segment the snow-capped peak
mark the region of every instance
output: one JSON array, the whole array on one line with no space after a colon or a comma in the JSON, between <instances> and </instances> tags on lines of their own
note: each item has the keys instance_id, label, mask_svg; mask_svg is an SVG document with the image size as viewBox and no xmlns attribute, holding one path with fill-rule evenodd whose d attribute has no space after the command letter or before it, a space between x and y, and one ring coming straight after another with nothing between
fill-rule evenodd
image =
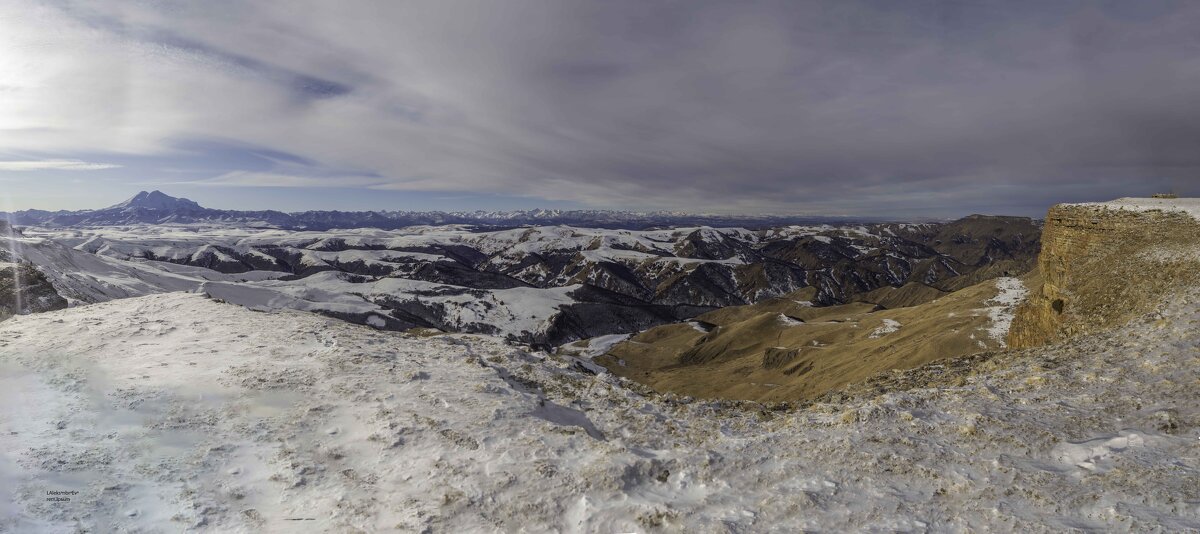
<instances>
[{"instance_id":1,"label":"snow-capped peak","mask_svg":"<svg viewBox=\"0 0 1200 534\"><path fill-rule=\"evenodd\" d=\"M121 210L131 208L139 208L170 211L181 209L200 209L200 204L185 198L178 198L170 196L157 190L150 192L142 191L125 201L108 208L110 209Z\"/></svg>"}]
</instances>

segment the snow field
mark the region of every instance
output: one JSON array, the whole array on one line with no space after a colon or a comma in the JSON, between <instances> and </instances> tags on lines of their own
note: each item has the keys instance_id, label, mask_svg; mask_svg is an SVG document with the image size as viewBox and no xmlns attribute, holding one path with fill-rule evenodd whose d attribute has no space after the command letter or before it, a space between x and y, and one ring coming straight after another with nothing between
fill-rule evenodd
<instances>
[{"instance_id":1,"label":"snow field","mask_svg":"<svg viewBox=\"0 0 1200 534\"><path fill-rule=\"evenodd\" d=\"M1200 460L1197 456L1200 298L1191 293L1169 304L1163 314L1104 335L1019 353L995 353L974 364L942 363L893 376L910 384L880 393L838 393L810 406L783 409L655 395L610 375L579 371L574 361L524 351L481 336L412 337L294 311L259 313L185 292L135 298L12 319L0 324L0 383L8 409L0 413L0 492L0 529L15 531L155 531L266 532L377 530L423 531L722 532L977 530L1052 532L1071 529L1132 531L1200 529ZM64 505L44 500L51 491L79 491Z\"/></svg>"}]
</instances>

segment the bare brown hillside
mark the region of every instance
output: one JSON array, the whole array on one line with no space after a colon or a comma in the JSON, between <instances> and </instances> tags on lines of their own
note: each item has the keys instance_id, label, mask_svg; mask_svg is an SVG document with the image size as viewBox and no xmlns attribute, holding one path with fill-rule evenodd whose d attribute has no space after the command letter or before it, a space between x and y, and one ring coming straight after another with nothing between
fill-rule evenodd
<instances>
[{"instance_id":1,"label":"bare brown hillside","mask_svg":"<svg viewBox=\"0 0 1200 534\"><path fill-rule=\"evenodd\" d=\"M1015 301L1012 294L1005 296L1009 305L993 301L1002 292L995 279L945 295L932 288L920 289L907 286L875 295L880 301L924 298L935 294L941 297L920 304L890 309L868 302L826 307L811 307L800 293L752 305L723 308L698 317L696 321L653 328L612 347L606 354L594 360L612 372L660 390L689 396L774 401L808 399L888 369L909 369L934 360L1000 348L1002 332L993 330L997 318L1010 310ZM1001 285L1010 293L1024 289L1016 279L1004 278Z\"/></svg>"}]
</instances>

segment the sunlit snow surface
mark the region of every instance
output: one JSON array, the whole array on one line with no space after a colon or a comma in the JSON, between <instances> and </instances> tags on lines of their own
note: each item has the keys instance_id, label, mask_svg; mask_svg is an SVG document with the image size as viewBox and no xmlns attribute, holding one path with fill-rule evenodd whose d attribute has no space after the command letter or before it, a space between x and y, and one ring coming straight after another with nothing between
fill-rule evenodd
<instances>
[{"instance_id":1,"label":"sunlit snow surface","mask_svg":"<svg viewBox=\"0 0 1200 534\"><path fill-rule=\"evenodd\" d=\"M958 368L959 385L846 398L788 412L648 395L610 375L584 373L574 361L521 351L491 338L456 335L417 338L296 311L256 312L186 292L127 299L11 319L0 324L0 532L120 532L507 531L626 532L946 531L1183 530L1200 528L1200 449L1197 441L1200 316L1195 293L1170 304L1164 316L1070 344L1004 355L970 373ZM78 491L69 502L48 502L47 491Z\"/></svg>"}]
</instances>

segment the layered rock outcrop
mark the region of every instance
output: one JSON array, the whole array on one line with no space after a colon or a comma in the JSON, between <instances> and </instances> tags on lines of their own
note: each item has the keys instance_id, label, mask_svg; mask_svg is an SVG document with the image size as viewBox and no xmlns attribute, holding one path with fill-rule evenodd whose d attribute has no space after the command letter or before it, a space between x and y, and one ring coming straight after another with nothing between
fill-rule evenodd
<instances>
[{"instance_id":1,"label":"layered rock outcrop","mask_svg":"<svg viewBox=\"0 0 1200 534\"><path fill-rule=\"evenodd\" d=\"M1039 274L1034 277L1029 299L1018 311L1008 337L1009 346L1016 348L1032 347L1082 334L1106 330L1152 310L1175 288L1200 281L1200 224L1192 207L1200 207L1200 199L1182 199L1166 202L1155 199L1122 199L1111 203L1089 204L1062 204L1051 207L1045 222L1038 264Z\"/></svg>"}]
</instances>

